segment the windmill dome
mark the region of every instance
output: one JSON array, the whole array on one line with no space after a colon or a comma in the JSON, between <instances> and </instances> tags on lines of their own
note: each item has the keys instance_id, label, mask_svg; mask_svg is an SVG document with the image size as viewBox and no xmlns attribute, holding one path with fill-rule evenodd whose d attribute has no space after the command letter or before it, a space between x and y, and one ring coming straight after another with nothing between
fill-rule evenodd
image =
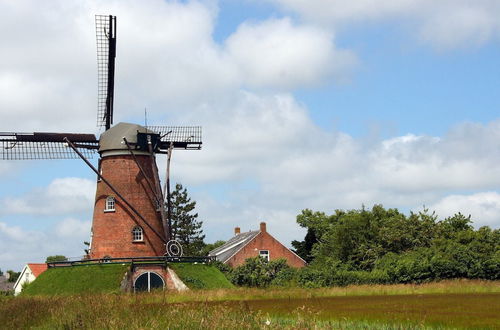
<instances>
[{"instance_id":1,"label":"windmill dome","mask_svg":"<svg viewBox=\"0 0 500 330\"><path fill-rule=\"evenodd\" d=\"M156 134L156 133L140 125L121 122L117 124L101 134L99 144L99 152L102 157L120 155L130 155L130 151L124 141L124 137L126 139L133 149L137 142L138 133L147 133ZM139 155L149 155L148 151L134 150L134 154Z\"/></svg>"}]
</instances>

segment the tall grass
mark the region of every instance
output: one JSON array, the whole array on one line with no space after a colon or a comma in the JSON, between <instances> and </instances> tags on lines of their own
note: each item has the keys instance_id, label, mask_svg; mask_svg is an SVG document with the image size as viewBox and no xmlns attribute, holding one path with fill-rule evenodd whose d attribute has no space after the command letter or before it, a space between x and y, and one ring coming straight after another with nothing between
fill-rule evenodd
<instances>
[{"instance_id":1,"label":"tall grass","mask_svg":"<svg viewBox=\"0 0 500 330\"><path fill-rule=\"evenodd\" d=\"M85 294L69 296L0 297L0 327L7 329L35 328L66 329L82 328L89 329L142 329L225 328L230 329L291 328L410 329L455 327L500 328L500 319L496 312L500 309L500 283L483 281L447 281L420 285L365 286L306 290L302 289L284 289L260 290L256 289L196 290L184 293L175 293L167 291L138 294Z\"/></svg>"}]
</instances>

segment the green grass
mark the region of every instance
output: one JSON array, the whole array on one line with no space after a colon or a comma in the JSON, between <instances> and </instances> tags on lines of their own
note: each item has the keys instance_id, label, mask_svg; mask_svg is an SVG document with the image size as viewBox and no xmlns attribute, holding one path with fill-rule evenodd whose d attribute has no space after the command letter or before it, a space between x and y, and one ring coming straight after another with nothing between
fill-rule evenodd
<instances>
[{"instance_id":1,"label":"green grass","mask_svg":"<svg viewBox=\"0 0 500 330\"><path fill-rule=\"evenodd\" d=\"M79 295L0 297L0 328L7 329L39 328L44 329L71 329L75 328L92 329L246 329L316 329L320 328L353 329L500 329L500 303L499 282L475 281L447 281L438 283L430 283L420 286L377 286L371 291L365 286L347 288L343 293L318 289L300 291L286 289L260 290L258 300L254 289L195 290L179 293L168 291L134 294L83 294ZM240 300L227 300L225 298L239 296ZM400 293L396 294L383 293L388 291ZM361 290L368 295L360 295Z\"/></svg>"},{"instance_id":2,"label":"green grass","mask_svg":"<svg viewBox=\"0 0 500 330\"><path fill-rule=\"evenodd\" d=\"M130 266L121 264L104 264L99 265L86 265L71 267L64 267L50 268L39 276L35 281L31 283L22 291L22 295L32 296L35 295L64 295L84 293L107 293L120 292L120 284L125 274Z\"/></svg>"},{"instance_id":3,"label":"green grass","mask_svg":"<svg viewBox=\"0 0 500 330\"><path fill-rule=\"evenodd\" d=\"M169 265L176 273L183 282L191 289L217 289L232 288L234 287L219 269L213 266L203 264L181 263L170 263Z\"/></svg>"}]
</instances>

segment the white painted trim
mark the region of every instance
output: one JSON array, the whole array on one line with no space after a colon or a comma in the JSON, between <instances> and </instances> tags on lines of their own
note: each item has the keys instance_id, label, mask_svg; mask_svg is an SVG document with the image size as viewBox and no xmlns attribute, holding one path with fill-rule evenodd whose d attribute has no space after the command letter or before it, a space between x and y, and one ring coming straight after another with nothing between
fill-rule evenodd
<instances>
[{"instance_id":1,"label":"white painted trim","mask_svg":"<svg viewBox=\"0 0 500 330\"><path fill-rule=\"evenodd\" d=\"M13 287L14 292L16 292L16 290L17 286L21 283L19 283L22 279L23 278L25 273L28 268L29 268L27 264L26 264L23 269L21 273L15 283ZM19 292L20 293L21 289Z\"/></svg>"}]
</instances>

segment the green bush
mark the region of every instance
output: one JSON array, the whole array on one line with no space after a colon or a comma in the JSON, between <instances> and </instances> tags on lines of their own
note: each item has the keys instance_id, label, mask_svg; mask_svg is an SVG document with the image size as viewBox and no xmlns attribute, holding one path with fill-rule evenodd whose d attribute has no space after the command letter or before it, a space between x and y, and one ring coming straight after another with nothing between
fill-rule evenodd
<instances>
[{"instance_id":1,"label":"green bush","mask_svg":"<svg viewBox=\"0 0 500 330\"><path fill-rule=\"evenodd\" d=\"M286 285L287 279L292 280L292 272L287 264L285 259L278 259L269 262L263 258L259 257L252 258L248 258L243 265L236 267L231 273L231 279L232 283L239 286L258 287L266 287L272 284L277 285Z\"/></svg>"}]
</instances>

